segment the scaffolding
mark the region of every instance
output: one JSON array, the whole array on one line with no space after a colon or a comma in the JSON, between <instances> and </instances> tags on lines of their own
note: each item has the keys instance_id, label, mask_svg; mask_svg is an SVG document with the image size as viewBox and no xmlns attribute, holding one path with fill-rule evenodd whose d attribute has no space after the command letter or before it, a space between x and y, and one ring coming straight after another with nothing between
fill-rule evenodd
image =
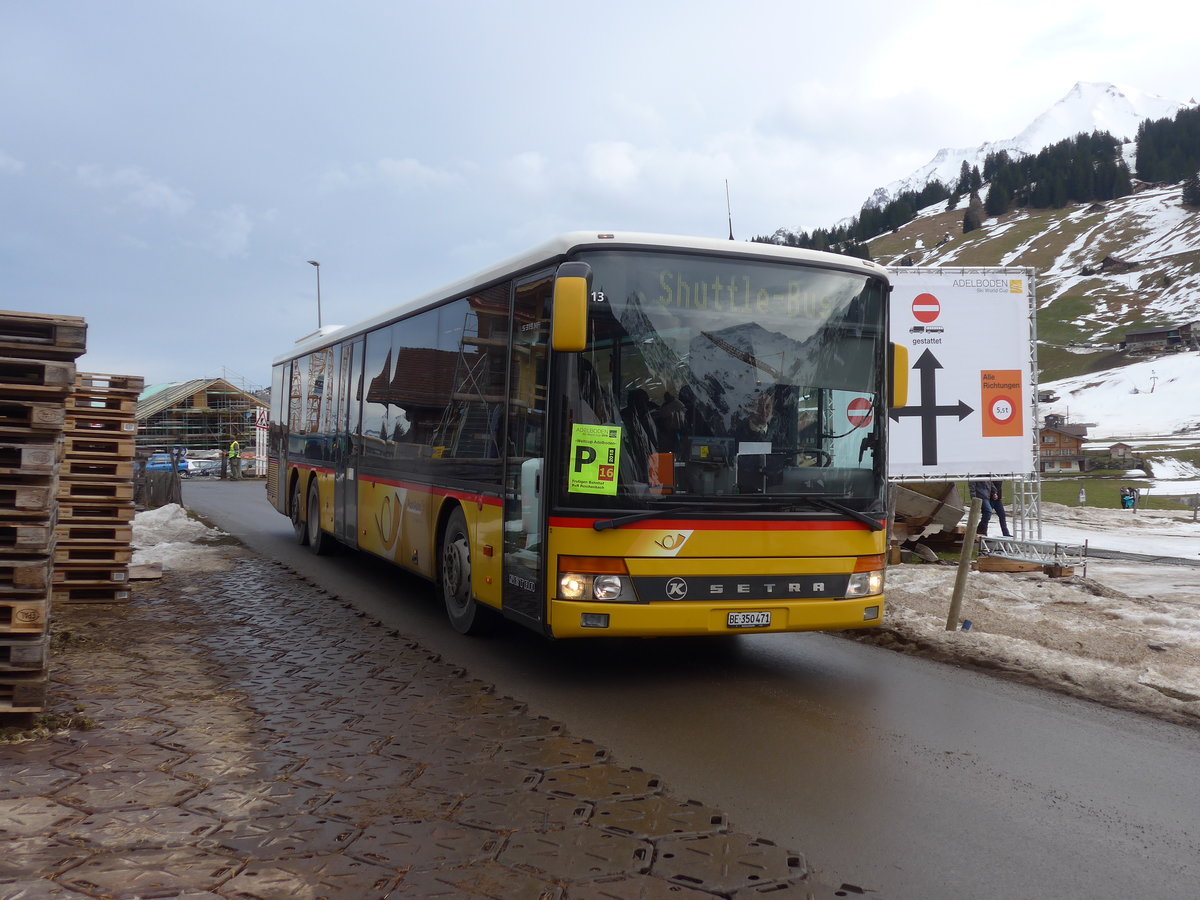
<instances>
[{"instance_id":1,"label":"scaffolding","mask_svg":"<svg viewBox=\"0 0 1200 900\"><path fill-rule=\"evenodd\" d=\"M265 394L240 386L225 378L208 378L176 383L148 386L137 403L138 431L136 441L138 448L149 451L181 447L189 452L223 450L234 440L247 447L253 447L256 410L268 406Z\"/></svg>"}]
</instances>

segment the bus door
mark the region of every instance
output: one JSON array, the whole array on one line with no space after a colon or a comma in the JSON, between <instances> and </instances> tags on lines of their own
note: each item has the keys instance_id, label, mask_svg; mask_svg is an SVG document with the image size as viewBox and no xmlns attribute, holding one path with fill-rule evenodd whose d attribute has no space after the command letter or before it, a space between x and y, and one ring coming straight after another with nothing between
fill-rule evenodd
<instances>
[{"instance_id":1,"label":"bus door","mask_svg":"<svg viewBox=\"0 0 1200 900\"><path fill-rule=\"evenodd\" d=\"M341 346L338 362L336 425L333 453L334 487L334 532L342 542L351 547L357 548L358 450L358 438L361 403L361 384L363 368L363 338Z\"/></svg>"},{"instance_id":2,"label":"bus door","mask_svg":"<svg viewBox=\"0 0 1200 900\"><path fill-rule=\"evenodd\" d=\"M546 441L547 380L550 301L553 287L552 272L517 283L510 322L511 338L506 406L504 532L504 573L502 599L504 611L533 623L544 620L544 524L542 499L545 494L544 448Z\"/></svg>"}]
</instances>

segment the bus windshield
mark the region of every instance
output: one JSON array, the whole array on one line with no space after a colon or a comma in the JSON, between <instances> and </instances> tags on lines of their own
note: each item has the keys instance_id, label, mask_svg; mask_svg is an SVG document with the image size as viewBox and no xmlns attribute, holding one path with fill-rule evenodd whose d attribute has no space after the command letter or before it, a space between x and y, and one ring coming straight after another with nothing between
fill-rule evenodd
<instances>
[{"instance_id":1,"label":"bus windshield","mask_svg":"<svg viewBox=\"0 0 1200 900\"><path fill-rule=\"evenodd\" d=\"M856 510L880 510L885 480L883 385L886 283L874 275L798 264L696 254L612 250L580 253L593 270L588 343L584 352L558 355L556 402L563 406L556 505L580 509L651 509L719 499L723 505L766 504L805 497L833 500Z\"/></svg>"}]
</instances>

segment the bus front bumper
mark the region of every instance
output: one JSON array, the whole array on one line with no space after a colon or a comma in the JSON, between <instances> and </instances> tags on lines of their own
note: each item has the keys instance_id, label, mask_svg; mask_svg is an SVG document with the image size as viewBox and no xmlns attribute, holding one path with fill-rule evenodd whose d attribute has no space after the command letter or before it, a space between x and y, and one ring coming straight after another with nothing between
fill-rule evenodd
<instances>
[{"instance_id":1,"label":"bus front bumper","mask_svg":"<svg viewBox=\"0 0 1200 900\"><path fill-rule=\"evenodd\" d=\"M860 598L832 600L765 601L761 604L677 601L669 603L634 604L583 602L551 600L551 630L554 638L597 637L733 635L738 634L858 629L876 627L882 623L884 596L878 594Z\"/></svg>"}]
</instances>

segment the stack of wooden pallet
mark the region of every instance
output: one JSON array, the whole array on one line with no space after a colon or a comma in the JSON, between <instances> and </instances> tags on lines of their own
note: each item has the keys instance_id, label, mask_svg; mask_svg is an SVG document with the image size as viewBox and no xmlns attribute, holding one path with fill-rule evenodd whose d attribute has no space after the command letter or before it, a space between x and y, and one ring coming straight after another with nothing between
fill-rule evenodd
<instances>
[{"instance_id":1,"label":"stack of wooden pallet","mask_svg":"<svg viewBox=\"0 0 1200 900\"><path fill-rule=\"evenodd\" d=\"M127 600L134 510L133 489L137 399L145 384L141 377L80 372L65 406L65 452L59 484L53 597L55 602L121 602Z\"/></svg>"},{"instance_id":2,"label":"stack of wooden pallet","mask_svg":"<svg viewBox=\"0 0 1200 900\"><path fill-rule=\"evenodd\" d=\"M75 360L86 350L86 323L79 317L0 311L0 712L36 712L44 709L47 681L48 630L54 574L57 500L66 421L66 402L75 384Z\"/></svg>"}]
</instances>

